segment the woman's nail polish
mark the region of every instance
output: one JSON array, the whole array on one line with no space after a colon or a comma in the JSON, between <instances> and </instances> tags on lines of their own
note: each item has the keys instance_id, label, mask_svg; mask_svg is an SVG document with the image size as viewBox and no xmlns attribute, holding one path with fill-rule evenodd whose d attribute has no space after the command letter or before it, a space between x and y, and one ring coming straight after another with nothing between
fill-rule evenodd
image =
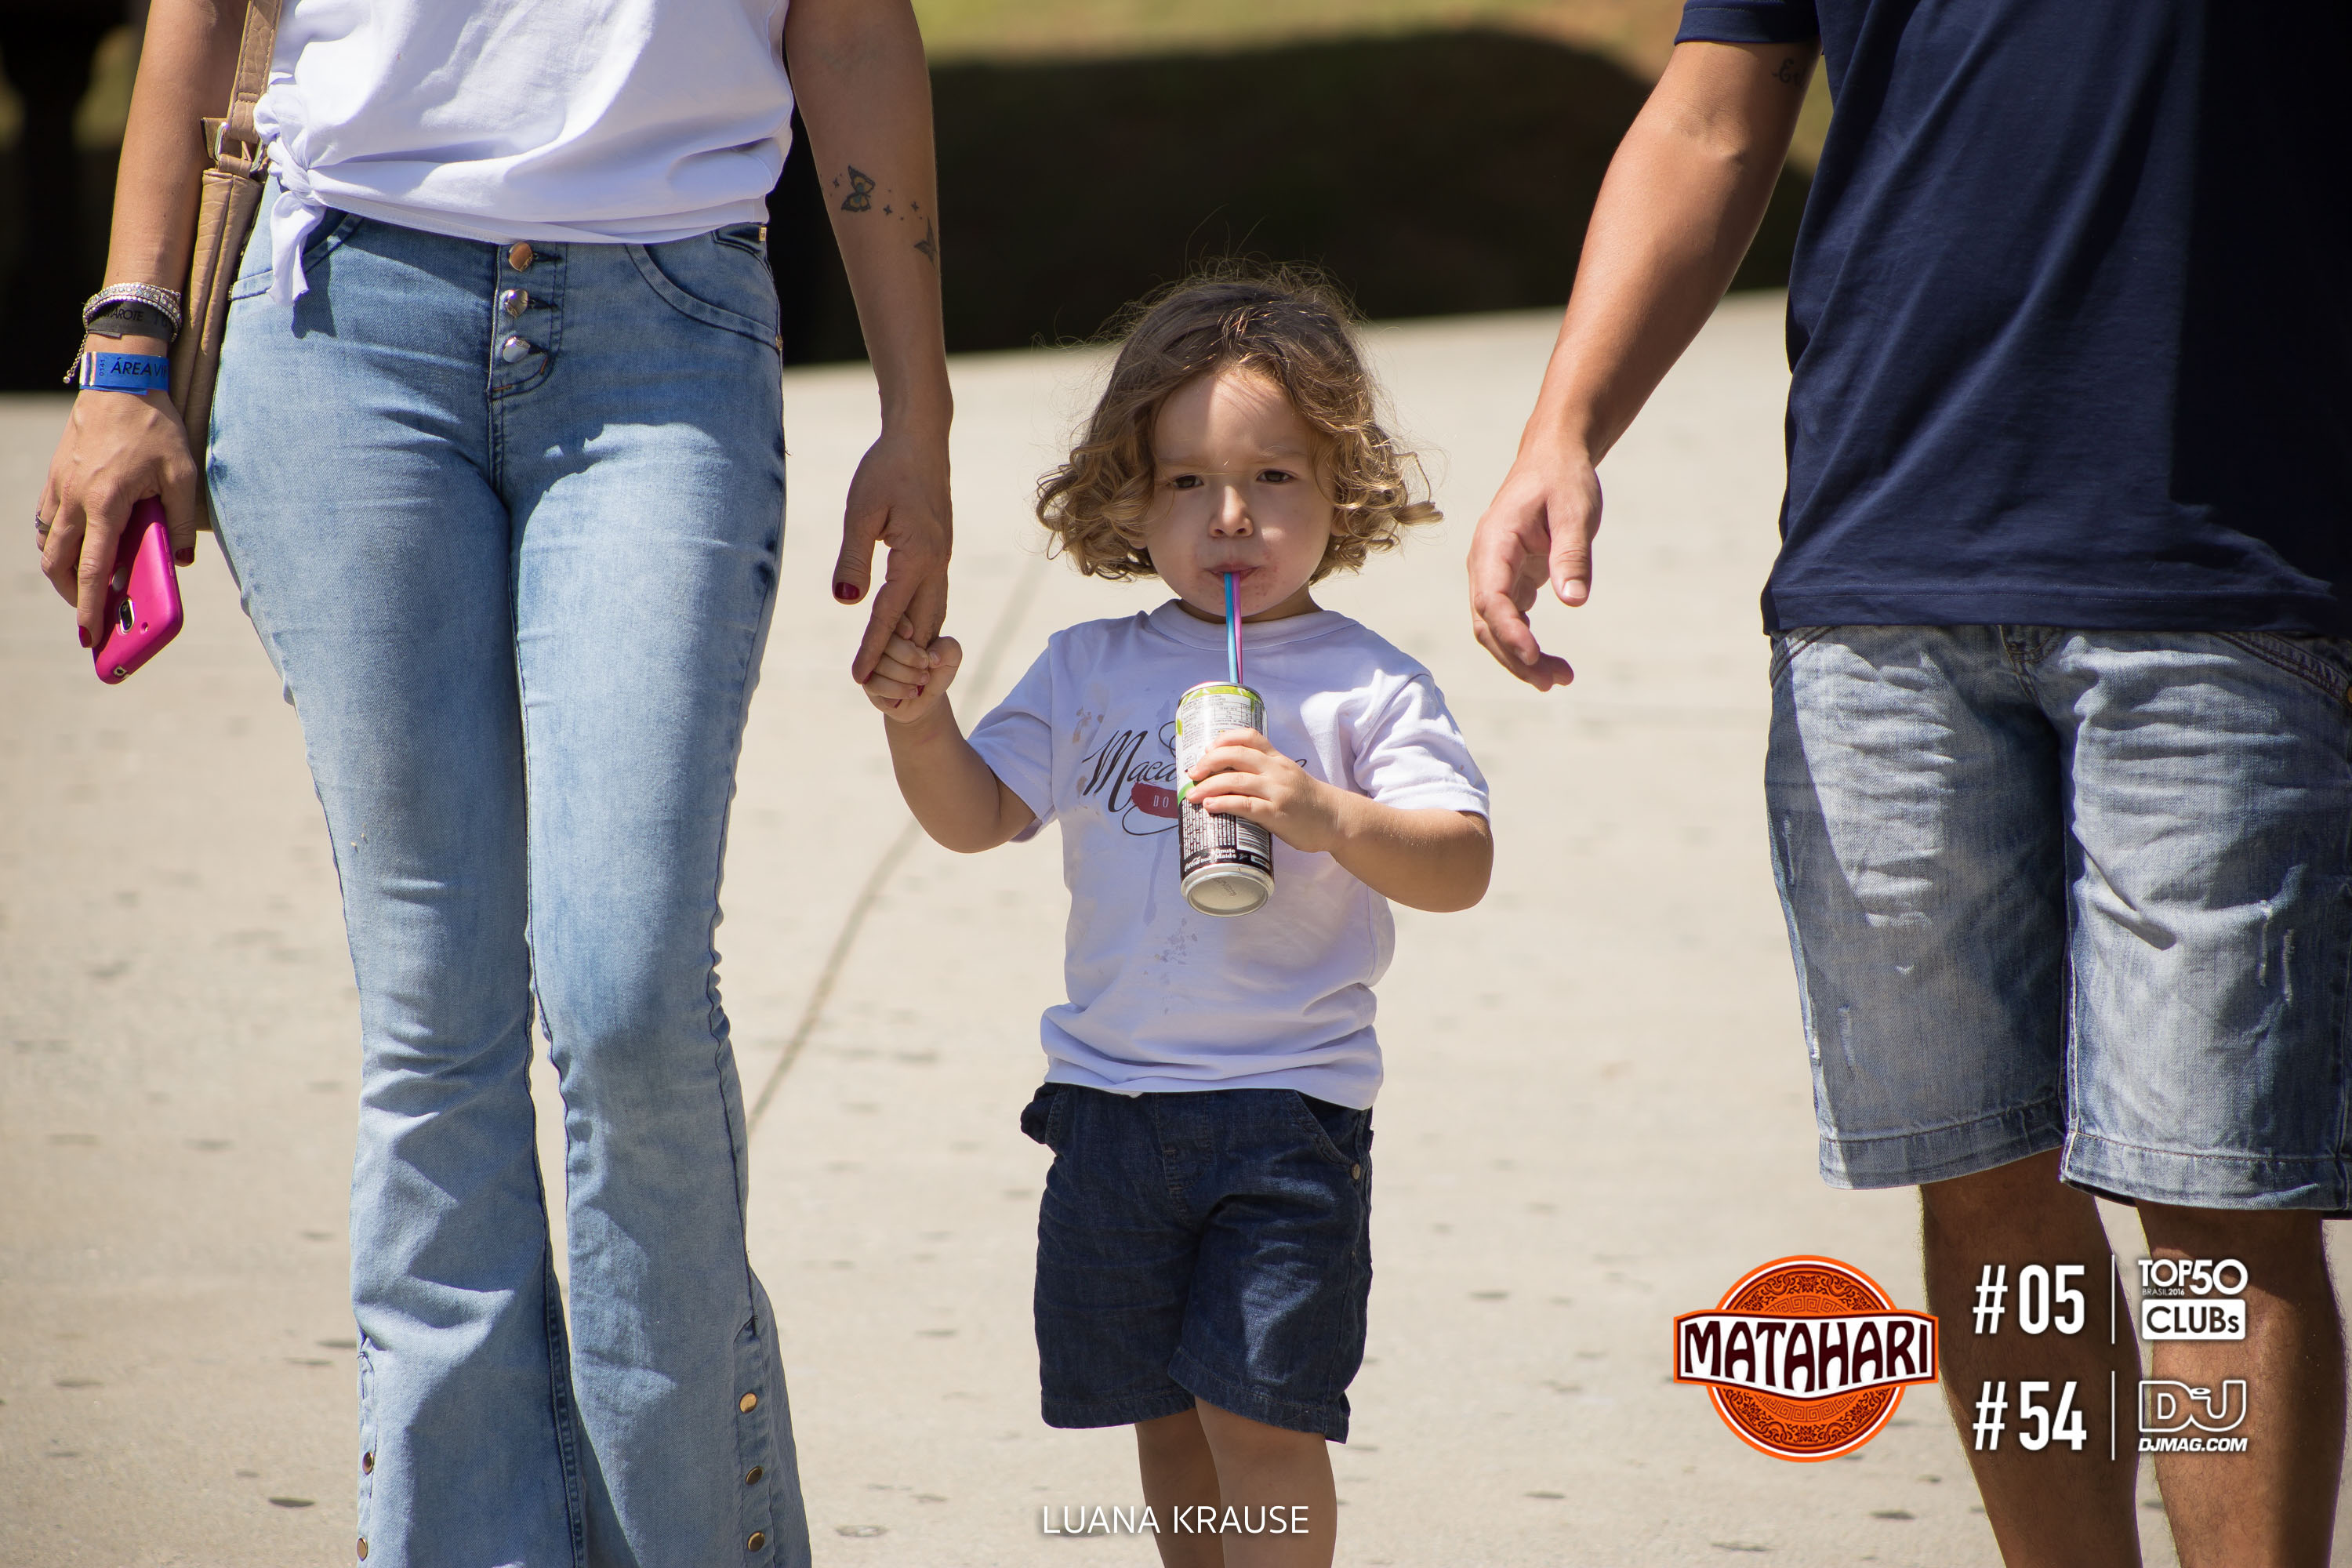
<instances>
[{"instance_id":1,"label":"woman's nail polish","mask_svg":"<svg viewBox=\"0 0 2352 1568\"><path fill-rule=\"evenodd\" d=\"M834 592L837 599L845 603L854 603L858 595L858 591L854 584L846 583L836 583L834 586Z\"/></svg>"},{"instance_id":2,"label":"woman's nail polish","mask_svg":"<svg viewBox=\"0 0 2352 1568\"><path fill-rule=\"evenodd\" d=\"M81 647L86 649L91 647L91 641L89 634L86 627L77 626Z\"/></svg>"}]
</instances>

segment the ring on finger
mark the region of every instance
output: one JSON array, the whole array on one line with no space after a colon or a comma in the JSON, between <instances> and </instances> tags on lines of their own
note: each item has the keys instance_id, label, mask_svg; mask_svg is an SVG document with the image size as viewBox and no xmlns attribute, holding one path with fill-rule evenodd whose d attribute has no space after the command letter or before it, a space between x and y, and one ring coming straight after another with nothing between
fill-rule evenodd
<instances>
[{"instance_id":1,"label":"ring on finger","mask_svg":"<svg viewBox=\"0 0 2352 1568\"><path fill-rule=\"evenodd\" d=\"M36 512L33 521L34 531L37 540L45 540L52 528L51 522L43 519Z\"/></svg>"}]
</instances>

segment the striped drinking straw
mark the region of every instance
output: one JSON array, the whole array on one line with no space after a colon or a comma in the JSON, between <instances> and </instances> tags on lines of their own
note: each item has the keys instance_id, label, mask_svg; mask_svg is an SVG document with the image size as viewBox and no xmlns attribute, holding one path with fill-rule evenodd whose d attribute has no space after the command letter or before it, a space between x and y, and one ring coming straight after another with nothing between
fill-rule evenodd
<instances>
[{"instance_id":1,"label":"striped drinking straw","mask_svg":"<svg viewBox=\"0 0 2352 1568\"><path fill-rule=\"evenodd\" d=\"M1244 673L1241 625L1237 609L1237 574L1228 573L1224 574L1225 590L1227 642L1230 682L1236 687L1244 685Z\"/></svg>"}]
</instances>

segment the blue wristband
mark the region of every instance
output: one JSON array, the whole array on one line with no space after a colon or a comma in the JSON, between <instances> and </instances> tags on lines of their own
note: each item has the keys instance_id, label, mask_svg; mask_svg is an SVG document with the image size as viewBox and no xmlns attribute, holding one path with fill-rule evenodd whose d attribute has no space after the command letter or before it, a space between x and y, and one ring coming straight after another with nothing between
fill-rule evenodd
<instances>
[{"instance_id":1,"label":"blue wristband","mask_svg":"<svg viewBox=\"0 0 2352 1568\"><path fill-rule=\"evenodd\" d=\"M112 390L140 394L169 390L171 368L167 356L115 353L94 350L84 353L79 363L78 385L83 389Z\"/></svg>"}]
</instances>

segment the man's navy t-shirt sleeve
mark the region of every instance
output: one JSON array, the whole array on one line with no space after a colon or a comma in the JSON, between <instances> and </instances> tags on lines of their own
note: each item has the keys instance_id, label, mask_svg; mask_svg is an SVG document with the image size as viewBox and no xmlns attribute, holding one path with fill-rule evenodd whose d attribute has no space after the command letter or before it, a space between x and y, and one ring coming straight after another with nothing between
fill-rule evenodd
<instances>
[{"instance_id":1,"label":"man's navy t-shirt sleeve","mask_svg":"<svg viewBox=\"0 0 2352 1568\"><path fill-rule=\"evenodd\" d=\"M1697 41L1764 44L1790 43L1811 40L1821 35L1814 0L1690 0L1684 7L1682 23L1675 42Z\"/></svg>"}]
</instances>

